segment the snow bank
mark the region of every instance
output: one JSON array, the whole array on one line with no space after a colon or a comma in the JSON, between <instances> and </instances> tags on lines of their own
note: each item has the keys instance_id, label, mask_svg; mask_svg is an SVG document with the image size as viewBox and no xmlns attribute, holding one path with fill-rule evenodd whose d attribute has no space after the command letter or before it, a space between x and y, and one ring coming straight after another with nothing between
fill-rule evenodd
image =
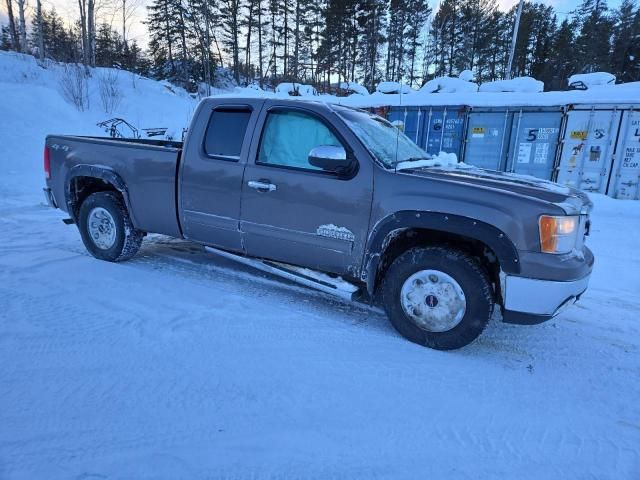
<instances>
[{"instance_id":1,"label":"snow bank","mask_svg":"<svg viewBox=\"0 0 640 480\"><path fill-rule=\"evenodd\" d=\"M294 96L301 96L305 97L310 96L316 96L319 94L313 86L299 83L284 82L278 85L275 90L277 95Z\"/></svg>"},{"instance_id":2,"label":"snow bank","mask_svg":"<svg viewBox=\"0 0 640 480\"><path fill-rule=\"evenodd\" d=\"M501 80L484 83L479 87L479 92L511 92L534 93L542 92L544 89L544 83L531 77L517 77L509 80Z\"/></svg>"},{"instance_id":3,"label":"snow bank","mask_svg":"<svg viewBox=\"0 0 640 480\"><path fill-rule=\"evenodd\" d=\"M341 82L339 86L343 90L350 91L356 94L365 96L369 95L369 91L363 86L355 82Z\"/></svg>"},{"instance_id":4,"label":"snow bank","mask_svg":"<svg viewBox=\"0 0 640 480\"><path fill-rule=\"evenodd\" d=\"M478 86L476 83L452 77L438 77L426 82L419 90L420 93L448 93L471 92L478 92Z\"/></svg>"},{"instance_id":5,"label":"snow bank","mask_svg":"<svg viewBox=\"0 0 640 480\"><path fill-rule=\"evenodd\" d=\"M61 92L61 80L64 74L64 65L48 61L42 68L32 56L0 51L0 91L3 97L0 109L0 187L11 193L21 184L24 190L40 191L44 180L42 174L42 149L46 134L71 134L105 136L105 132L96 126L98 122L117 117L124 119L139 129L142 138L146 137L145 128L166 129L166 135L180 141L183 128L187 127L198 102L185 90L164 82L160 82L125 71L102 68L91 69L91 75L87 80L88 106L82 113L64 98ZM104 110L100 96L100 81L108 74L113 74L121 99L117 106L109 113Z\"/></svg>"},{"instance_id":6,"label":"snow bank","mask_svg":"<svg viewBox=\"0 0 640 480\"><path fill-rule=\"evenodd\" d=\"M2 478L20 479L119 478L154 479L201 478L421 478L427 464L431 478L497 478L536 480L543 478L637 478L640 406L640 338L638 334L640 241L640 204L590 194L595 206L588 244L597 258L590 285L578 304L545 324L527 328L500 323L498 312L481 338L463 351L446 353L424 349L399 338L380 311L355 303L344 303L210 256L190 243L149 234L138 257L124 265L98 261L86 253L76 229L61 224L65 215L42 206L42 141L48 132L99 134L94 120L104 118L91 83L91 109L81 113L60 97L52 68L42 72L29 57L0 53L0 286L0 386L0 453ZM157 82L137 80L135 89L125 91L122 113L134 118L139 112L141 125L180 125L196 102L176 88L173 93ZM438 103L461 95L439 94ZM430 428L420 421L428 411Z\"/></svg>"},{"instance_id":7,"label":"snow bank","mask_svg":"<svg viewBox=\"0 0 640 480\"><path fill-rule=\"evenodd\" d=\"M401 84L398 82L389 81L379 82L375 92L386 94L399 94L400 92L403 94L409 94L415 92L411 87L405 84Z\"/></svg>"},{"instance_id":8,"label":"snow bank","mask_svg":"<svg viewBox=\"0 0 640 480\"><path fill-rule=\"evenodd\" d=\"M606 72L592 72L594 73L582 74L576 74L569 77L568 84L570 88L584 89L588 89L595 86L611 85L615 84L616 78L613 74Z\"/></svg>"}]
</instances>

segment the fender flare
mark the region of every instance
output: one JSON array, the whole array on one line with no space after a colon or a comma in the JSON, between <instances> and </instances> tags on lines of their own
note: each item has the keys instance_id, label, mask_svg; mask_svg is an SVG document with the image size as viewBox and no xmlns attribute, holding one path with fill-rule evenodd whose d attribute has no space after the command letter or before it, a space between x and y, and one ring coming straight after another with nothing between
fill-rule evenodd
<instances>
[{"instance_id":1,"label":"fender flare","mask_svg":"<svg viewBox=\"0 0 640 480\"><path fill-rule=\"evenodd\" d=\"M75 213L76 200L72 191L73 179L80 177L87 177L99 179L113 186L122 196L129 214L132 218L133 223L135 224L130 206L128 190L124 181L115 171L108 167L85 164L80 164L71 168L67 174L65 180L65 200L68 212L75 222L78 220Z\"/></svg>"},{"instance_id":2,"label":"fender flare","mask_svg":"<svg viewBox=\"0 0 640 480\"><path fill-rule=\"evenodd\" d=\"M378 269L384 252L388 245L390 236L393 231L416 228L423 228L462 236L476 240L483 243L493 250L500 264L501 268L505 273L516 274L520 273L520 266L518 250L506 234L494 226L484 222L468 217L436 212L414 211L400 211L384 218L376 224L369 236L364 265L362 270L369 295L373 296Z\"/></svg>"}]
</instances>

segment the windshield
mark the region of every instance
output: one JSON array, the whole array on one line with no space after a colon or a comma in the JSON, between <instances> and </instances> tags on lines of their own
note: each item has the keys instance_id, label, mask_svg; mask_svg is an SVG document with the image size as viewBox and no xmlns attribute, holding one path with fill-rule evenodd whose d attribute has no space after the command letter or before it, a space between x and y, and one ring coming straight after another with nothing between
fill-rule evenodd
<instances>
[{"instance_id":1,"label":"windshield","mask_svg":"<svg viewBox=\"0 0 640 480\"><path fill-rule=\"evenodd\" d=\"M414 143L402 132L387 121L377 116L361 111L339 108L338 113L368 149L384 166L392 168L401 162L432 158L429 154Z\"/></svg>"}]
</instances>

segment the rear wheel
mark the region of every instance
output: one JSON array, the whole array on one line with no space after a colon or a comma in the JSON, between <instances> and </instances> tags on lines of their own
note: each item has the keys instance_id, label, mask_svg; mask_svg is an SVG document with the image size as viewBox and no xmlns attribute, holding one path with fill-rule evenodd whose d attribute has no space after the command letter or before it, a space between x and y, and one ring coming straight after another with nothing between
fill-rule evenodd
<instances>
[{"instance_id":1,"label":"rear wheel","mask_svg":"<svg viewBox=\"0 0 640 480\"><path fill-rule=\"evenodd\" d=\"M99 259L114 262L128 260L136 254L141 245L144 233L134 228L125 205L120 195L114 192L97 192L87 197L81 205L78 220L78 226L84 245L93 256Z\"/></svg>"},{"instance_id":2,"label":"rear wheel","mask_svg":"<svg viewBox=\"0 0 640 480\"><path fill-rule=\"evenodd\" d=\"M490 283L487 273L474 258L457 249L441 247L412 248L399 256L390 266L382 282L382 298L384 307L394 327L408 340L437 350L448 350L460 348L470 343L480 335L486 326L493 312L494 304Z\"/></svg>"}]
</instances>

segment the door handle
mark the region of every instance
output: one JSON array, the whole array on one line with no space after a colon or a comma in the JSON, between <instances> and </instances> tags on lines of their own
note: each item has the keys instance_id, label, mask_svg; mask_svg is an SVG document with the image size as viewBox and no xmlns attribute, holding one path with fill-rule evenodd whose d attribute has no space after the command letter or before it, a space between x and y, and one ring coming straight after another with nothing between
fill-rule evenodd
<instances>
[{"instance_id":1,"label":"door handle","mask_svg":"<svg viewBox=\"0 0 640 480\"><path fill-rule=\"evenodd\" d=\"M252 180L247 182L247 185L251 188L258 190L262 192L269 192L276 191L277 187L273 184L272 183L268 183L268 181L254 181Z\"/></svg>"}]
</instances>

